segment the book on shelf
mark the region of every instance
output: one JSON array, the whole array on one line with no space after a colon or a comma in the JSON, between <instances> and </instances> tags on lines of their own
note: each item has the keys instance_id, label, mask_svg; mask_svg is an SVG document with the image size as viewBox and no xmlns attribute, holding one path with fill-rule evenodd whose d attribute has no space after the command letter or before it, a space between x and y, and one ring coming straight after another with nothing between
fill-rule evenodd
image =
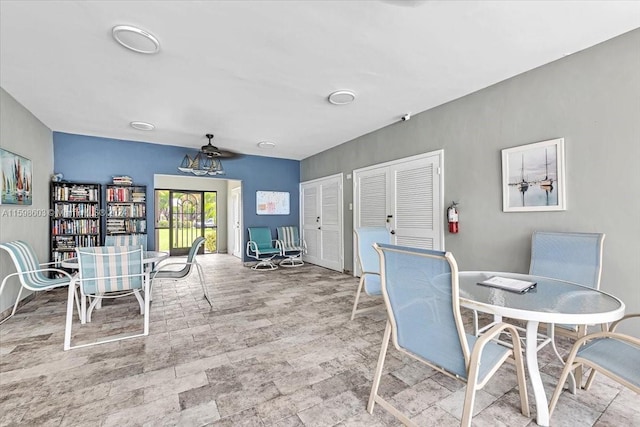
<instances>
[{"instance_id":1,"label":"book on shelf","mask_svg":"<svg viewBox=\"0 0 640 427\"><path fill-rule=\"evenodd\" d=\"M536 282L522 280L498 276L494 276L490 278L480 282L478 282L478 285L488 286L513 292L522 293L528 292L530 290L535 288L537 284Z\"/></svg>"},{"instance_id":2,"label":"book on shelf","mask_svg":"<svg viewBox=\"0 0 640 427\"><path fill-rule=\"evenodd\" d=\"M113 176L113 184L116 185L128 185L128 186L132 185L132 178L128 176Z\"/></svg>"}]
</instances>

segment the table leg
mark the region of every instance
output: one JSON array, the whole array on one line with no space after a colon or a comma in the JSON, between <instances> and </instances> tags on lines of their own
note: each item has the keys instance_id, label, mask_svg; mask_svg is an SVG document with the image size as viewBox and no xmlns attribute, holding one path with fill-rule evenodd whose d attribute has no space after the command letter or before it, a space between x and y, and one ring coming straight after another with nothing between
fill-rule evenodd
<instances>
[{"instance_id":1,"label":"table leg","mask_svg":"<svg viewBox=\"0 0 640 427\"><path fill-rule=\"evenodd\" d=\"M527 368L533 389L537 412L536 419L537 424L541 426L549 426L549 420L548 403L539 369L537 355L537 337L539 321L528 321L526 328L526 340L525 349Z\"/></svg>"}]
</instances>

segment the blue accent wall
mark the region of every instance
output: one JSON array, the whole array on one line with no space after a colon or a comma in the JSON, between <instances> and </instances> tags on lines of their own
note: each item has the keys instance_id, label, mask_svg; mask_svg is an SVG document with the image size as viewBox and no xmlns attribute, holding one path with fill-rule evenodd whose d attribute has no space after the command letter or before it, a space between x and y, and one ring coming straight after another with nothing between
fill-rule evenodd
<instances>
[{"instance_id":1,"label":"blue accent wall","mask_svg":"<svg viewBox=\"0 0 640 427\"><path fill-rule=\"evenodd\" d=\"M54 158L54 172L64 174L64 180L107 184L112 182L112 177L118 175L131 176L135 185L147 185L147 209L148 243L149 248L155 248L154 220L155 216L153 200L154 194L154 174L187 175L176 169L186 153L194 157L198 151L181 147L64 133L53 132ZM269 226L275 238L277 226L299 225L299 199L300 161L247 155L239 158L222 160L226 174L223 179L242 180L243 214L245 241L249 238L245 227L254 226ZM290 215L256 215L256 191L277 191L290 193ZM208 179L222 179L215 176Z\"/></svg>"}]
</instances>

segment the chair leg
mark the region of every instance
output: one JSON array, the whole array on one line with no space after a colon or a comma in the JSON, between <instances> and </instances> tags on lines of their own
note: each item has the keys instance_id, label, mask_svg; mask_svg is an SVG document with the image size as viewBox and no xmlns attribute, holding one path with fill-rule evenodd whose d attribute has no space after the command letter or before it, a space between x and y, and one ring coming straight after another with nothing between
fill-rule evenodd
<instances>
[{"instance_id":1,"label":"chair leg","mask_svg":"<svg viewBox=\"0 0 640 427\"><path fill-rule=\"evenodd\" d=\"M355 315L357 311L357 307L364 282L364 277L361 277L359 283L357 290L350 320L354 320Z\"/></svg>"},{"instance_id":2,"label":"chair leg","mask_svg":"<svg viewBox=\"0 0 640 427\"><path fill-rule=\"evenodd\" d=\"M75 290L75 286L72 282L69 287L68 292L67 309L65 326L64 345L65 352L71 348L71 334L73 318L73 311L74 301L76 294ZM81 322L84 323L82 315L81 317Z\"/></svg>"},{"instance_id":3,"label":"chair leg","mask_svg":"<svg viewBox=\"0 0 640 427\"><path fill-rule=\"evenodd\" d=\"M144 300L143 298L140 294L140 291L136 289L136 290L133 291L136 298L139 304L140 308L140 314L145 314L145 306L146 294ZM147 290L147 287L145 287L145 290Z\"/></svg>"},{"instance_id":4,"label":"chair leg","mask_svg":"<svg viewBox=\"0 0 640 427\"><path fill-rule=\"evenodd\" d=\"M461 422L460 426L470 427L472 418L476 392L479 366L479 362L478 358L472 356L470 362L465 393L465 398L464 402Z\"/></svg>"},{"instance_id":5,"label":"chair leg","mask_svg":"<svg viewBox=\"0 0 640 427\"><path fill-rule=\"evenodd\" d=\"M145 336L149 335L150 309L150 288L151 284L149 278L148 272L146 272L144 280L144 305L145 303L144 310L144 334Z\"/></svg>"},{"instance_id":6,"label":"chair leg","mask_svg":"<svg viewBox=\"0 0 640 427\"><path fill-rule=\"evenodd\" d=\"M10 315L3 319L0 323L1 324L5 322L12 317L13 317L16 311L19 304L21 295L23 288L22 286L21 286L18 294L12 311ZM4 287L4 283L3 281L3 285ZM0 289L0 293L1 295L1 291Z\"/></svg>"},{"instance_id":7,"label":"chair leg","mask_svg":"<svg viewBox=\"0 0 640 427\"><path fill-rule=\"evenodd\" d=\"M207 301L212 308L212 305L208 292L207 288L204 281L204 276L201 265L196 263L196 268L198 272L200 283L204 293L204 296Z\"/></svg>"},{"instance_id":8,"label":"chair leg","mask_svg":"<svg viewBox=\"0 0 640 427\"><path fill-rule=\"evenodd\" d=\"M375 404L375 401L380 383L385 359L387 351L391 333L391 323L387 320L385 331L383 336L381 348L376 368L373 379L372 386L368 403L367 407L367 411L372 415Z\"/></svg>"}]
</instances>

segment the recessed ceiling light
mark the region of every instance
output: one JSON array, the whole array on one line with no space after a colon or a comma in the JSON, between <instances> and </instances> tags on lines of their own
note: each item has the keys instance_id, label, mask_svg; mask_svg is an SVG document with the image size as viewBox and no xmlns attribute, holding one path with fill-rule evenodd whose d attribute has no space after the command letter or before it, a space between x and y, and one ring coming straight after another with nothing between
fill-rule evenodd
<instances>
[{"instance_id":1,"label":"recessed ceiling light","mask_svg":"<svg viewBox=\"0 0 640 427\"><path fill-rule=\"evenodd\" d=\"M153 124L145 122L138 121L134 121L130 123L131 127L138 130L149 131L153 130L155 127Z\"/></svg>"},{"instance_id":2,"label":"recessed ceiling light","mask_svg":"<svg viewBox=\"0 0 640 427\"><path fill-rule=\"evenodd\" d=\"M349 90L340 90L334 92L329 95L328 100L331 103L337 105L343 105L348 104L354 101L356 96L354 92Z\"/></svg>"},{"instance_id":3,"label":"recessed ceiling light","mask_svg":"<svg viewBox=\"0 0 640 427\"><path fill-rule=\"evenodd\" d=\"M266 141L262 141L257 144L259 148L264 149L271 149L275 148L276 144L274 142Z\"/></svg>"},{"instance_id":4,"label":"recessed ceiling light","mask_svg":"<svg viewBox=\"0 0 640 427\"><path fill-rule=\"evenodd\" d=\"M139 28L127 25L120 25L113 27L112 32L113 37L118 43L127 48L138 53L151 54L157 53L160 49L159 41L155 36L148 32Z\"/></svg>"}]
</instances>

